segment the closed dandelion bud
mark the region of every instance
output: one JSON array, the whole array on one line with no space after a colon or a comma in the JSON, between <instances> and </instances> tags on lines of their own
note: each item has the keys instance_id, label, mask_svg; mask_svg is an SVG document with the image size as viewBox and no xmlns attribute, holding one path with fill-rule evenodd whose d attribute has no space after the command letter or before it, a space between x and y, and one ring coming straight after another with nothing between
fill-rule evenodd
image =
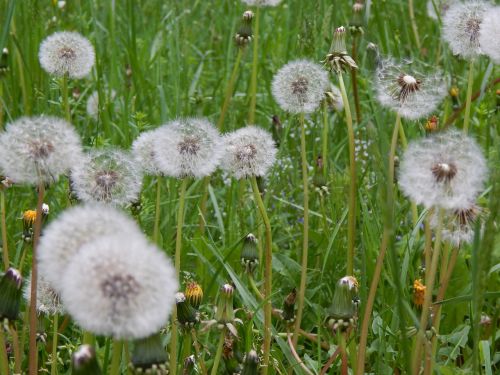
<instances>
[{"instance_id":1,"label":"closed dandelion bud","mask_svg":"<svg viewBox=\"0 0 500 375\"><path fill-rule=\"evenodd\" d=\"M336 332L338 328L342 331L350 327L354 326L356 318L357 312L358 299L357 295L358 291L358 281L352 276L347 276L340 279L336 285L334 293L333 302L330 311L328 322L329 327Z\"/></svg>"},{"instance_id":2,"label":"closed dandelion bud","mask_svg":"<svg viewBox=\"0 0 500 375\"><path fill-rule=\"evenodd\" d=\"M259 358L256 351L255 350L251 350L246 354L241 375L258 375L259 359Z\"/></svg>"},{"instance_id":3,"label":"closed dandelion bud","mask_svg":"<svg viewBox=\"0 0 500 375\"><path fill-rule=\"evenodd\" d=\"M218 323L223 324L230 323L234 321L235 316L234 314L233 303L234 287L230 284L224 284L220 289L219 297L217 305L217 309L215 319Z\"/></svg>"},{"instance_id":4,"label":"closed dandelion bud","mask_svg":"<svg viewBox=\"0 0 500 375\"><path fill-rule=\"evenodd\" d=\"M282 317L284 321L291 323L295 321L295 305L297 296L297 292L295 287L287 296L284 301L282 313Z\"/></svg>"},{"instance_id":5,"label":"closed dandelion bud","mask_svg":"<svg viewBox=\"0 0 500 375\"><path fill-rule=\"evenodd\" d=\"M459 96L459 91L458 87L454 86L452 87L451 87L449 91L449 95L451 96L452 100L453 109L455 110L459 108L460 107Z\"/></svg>"},{"instance_id":6,"label":"closed dandelion bud","mask_svg":"<svg viewBox=\"0 0 500 375\"><path fill-rule=\"evenodd\" d=\"M0 320L6 319L9 320L17 320L22 296L22 277L19 271L13 268L9 268L5 273L0 280Z\"/></svg>"},{"instance_id":7,"label":"closed dandelion bud","mask_svg":"<svg viewBox=\"0 0 500 375\"><path fill-rule=\"evenodd\" d=\"M356 1L353 6L352 9L352 15L349 25L350 23L350 31L355 35L359 35L363 34L363 28L362 28L364 24L363 18L363 14L364 6L362 2Z\"/></svg>"},{"instance_id":8,"label":"closed dandelion bud","mask_svg":"<svg viewBox=\"0 0 500 375\"><path fill-rule=\"evenodd\" d=\"M252 20L254 16L252 11L249 10L244 12L242 18L242 22L235 36L235 42L239 47L243 47L250 43L252 39L253 35L252 30Z\"/></svg>"},{"instance_id":9,"label":"closed dandelion bud","mask_svg":"<svg viewBox=\"0 0 500 375\"><path fill-rule=\"evenodd\" d=\"M95 350L89 345L81 345L77 351L73 353L72 358L72 375L98 375L102 374L99 364L97 360Z\"/></svg>"},{"instance_id":10,"label":"closed dandelion bud","mask_svg":"<svg viewBox=\"0 0 500 375\"><path fill-rule=\"evenodd\" d=\"M414 305L418 308L422 308L423 303L425 298L426 286L422 284L421 279L418 279L414 281L413 288L413 301Z\"/></svg>"},{"instance_id":11,"label":"closed dandelion bud","mask_svg":"<svg viewBox=\"0 0 500 375\"><path fill-rule=\"evenodd\" d=\"M329 69L338 73L342 71L348 71L352 69L357 69L358 67L355 61L348 55L346 46L345 37L346 32L345 28L343 26L336 28L334 33L331 51L327 55L323 62Z\"/></svg>"},{"instance_id":12,"label":"closed dandelion bud","mask_svg":"<svg viewBox=\"0 0 500 375\"><path fill-rule=\"evenodd\" d=\"M187 284L185 290L185 296L190 305L194 307L196 309L198 309L203 299L203 290L201 286L201 285L196 282L192 281Z\"/></svg>"},{"instance_id":13,"label":"closed dandelion bud","mask_svg":"<svg viewBox=\"0 0 500 375\"><path fill-rule=\"evenodd\" d=\"M199 313L195 309L188 301L184 293L178 292L175 297L176 298L177 316L178 323L183 327L192 327L199 322Z\"/></svg>"},{"instance_id":14,"label":"closed dandelion bud","mask_svg":"<svg viewBox=\"0 0 500 375\"><path fill-rule=\"evenodd\" d=\"M247 273L252 274L259 262L259 257L257 245L258 239L251 233L245 237L241 253L241 262L244 267Z\"/></svg>"},{"instance_id":15,"label":"closed dandelion bud","mask_svg":"<svg viewBox=\"0 0 500 375\"><path fill-rule=\"evenodd\" d=\"M435 116L431 116L433 117L429 118L425 125L425 129L427 133L431 133L436 131L437 129L438 131L439 119L439 118Z\"/></svg>"},{"instance_id":16,"label":"closed dandelion bud","mask_svg":"<svg viewBox=\"0 0 500 375\"><path fill-rule=\"evenodd\" d=\"M319 155L316 160L316 165L315 172L313 178L313 184L319 189L326 187L327 183L326 179L324 175L324 170L323 159L321 155Z\"/></svg>"},{"instance_id":17,"label":"closed dandelion bud","mask_svg":"<svg viewBox=\"0 0 500 375\"><path fill-rule=\"evenodd\" d=\"M151 336L134 342L134 347L132 353L130 366L135 374L165 375L169 373L168 368L168 359L167 352L163 344L161 335L157 333Z\"/></svg>"}]
</instances>

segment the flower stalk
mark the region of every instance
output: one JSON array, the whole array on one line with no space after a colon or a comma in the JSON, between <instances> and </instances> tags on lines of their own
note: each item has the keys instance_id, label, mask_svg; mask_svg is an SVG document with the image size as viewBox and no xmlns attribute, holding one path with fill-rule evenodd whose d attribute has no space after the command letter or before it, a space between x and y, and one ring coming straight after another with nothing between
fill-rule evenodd
<instances>
[{"instance_id":1,"label":"flower stalk","mask_svg":"<svg viewBox=\"0 0 500 375\"><path fill-rule=\"evenodd\" d=\"M470 122L471 103L472 99L472 94L474 75L473 77L474 71L474 59L471 59L470 61L468 74L468 78L466 98L466 104L465 109L464 120L463 131L465 135L466 133L467 135Z\"/></svg>"},{"instance_id":2,"label":"flower stalk","mask_svg":"<svg viewBox=\"0 0 500 375\"><path fill-rule=\"evenodd\" d=\"M10 264L8 248L8 242L6 222L6 212L5 197L5 193L4 189L0 186L0 213L2 241L2 255L4 267L4 270L7 270L9 268Z\"/></svg>"},{"instance_id":3,"label":"flower stalk","mask_svg":"<svg viewBox=\"0 0 500 375\"><path fill-rule=\"evenodd\" d=\"M250 89L250 102L248 118L248 124L255 124L256 99L257 87L258 61L258 45L259 39L260 7L257 7L255 13L255 23L253 41L253 54L252 67Z\"/></svg>"},{"instance_id":4,"label":"flower stalk","mask_svg":"<svg viewBox=\"0 0 500 375\"><path fill-rule=\"evenodd\" d=\"M113 343L113 351L112 355L110 371L109 374L112 375L120 375L121 373L121 361L123 348L124 344L123 341L119 340L114 340Z\"/></svg>"}]
</instances>

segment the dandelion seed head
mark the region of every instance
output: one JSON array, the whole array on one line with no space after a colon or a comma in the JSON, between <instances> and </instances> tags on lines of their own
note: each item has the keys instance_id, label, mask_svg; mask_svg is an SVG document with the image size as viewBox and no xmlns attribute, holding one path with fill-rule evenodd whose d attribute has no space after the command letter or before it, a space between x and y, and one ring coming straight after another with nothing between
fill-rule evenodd
<instances>
[{"instance_id":1,"label":"dandelion seed head","mask_svg":"<svg viewBox=\"0 0 500 375\"><path fill-rule=\"evenodd\" d=\"M126 235L116 234L100 237L86 243L74 257L63 276L61 297L68 312L82 328L99 335L105 335L120 339L138 339L146 337L158 331L165 325L175 303L175 294L178 288L175 271L167 257L155 246L148 243L142 234L134 233Z\"/></svg>"},{"instance_id":2,"label":"dandelion seed head","mask_svg":"<svg viewBox=\"0 0 500 375\"><path fill-rule=\"evenodd\" d=\"M487 12L481 25L481 32L479 37L479 41L481 46L482 51L492 59L496 64L500 64L500 6L497 6Z\"/></svg>"},{"instance_id":3,"label":"dandelion seed head","mask_svg":"<svg viewBox=\"0 0 500 375\"><path fill-rule=\"evenodd\" d=\"M201 178L212 174L218 166L223 155L224 151L222 140L217 129L207 120L203 118L186 118L172 121L157 129L156 134L156 140L154 144L154 156L155 162L159 170L164 174L168 176L180 178L189 177Z\"/></svg>"},{"instance_id":4,"label":"dandelion seed head","mask_svg":"<svg viewBox=\"0 0 500 375\"><path fill-rule=\"evenodd\" d=\"M238 179L255 176L260 177L265 176L275 162L277 152L276 147L271 134L260 127L254 126L246 126L224 136L226 154L222 161L222 168L231 173Z\"/></svg>"},{"instance_id":5,"label":"dandelion seed head","mask_svg":"<svg viewBox=\"0 0 500 375\"><path fill-rule=\"evenodd\" d=\"M135 140L132 145L132 153L134 157L137 162L141 167L146 174L151 175L160 175L161 173L156 163L155 156L155 149L154 147L157 135L157 129L147 131L140 134Z\"/></svg>"},{"instance_id":6,"label":"dandelion seed head","mask_svg":"<svg viewBox=\"0 0 500 375\"><path fill-rule=\"evenodd\" d=\"M98 237L115 233L140 234L140 230L133 219L114 207L102 204L88 204L67 209L44 229L37 252L40 276L44 278L59 295L61 293L62 277L70 262L84 244Z\"/></svg>"},{"instance_id":7,"label":"dandelion seed head","mask_svg":"<svg viewBox=\"0 0 500 375\"><path fill-rule=\"evenodd\" d=\"M324 97L330 86L328 78L328 74L319 64L306 60L297 60L289 62L285 65L275 74L272 84L272 92L276 101L283 110L292 113L310 113L315 111Z\"/></svg>"},{"instance_id":8,"label":"dandelion seed head","mask_svg":"<svg viewBox=\"0 0 500 375\"><path fill-rule=\"evenodd\" d=\"M39 116L41 117L23 117L7 125L6 130L0 134L0 169L15 182L19 183L36 184L40 182L49 183L56 181L61 174L67 173L70 168L80 162L82 155L80 138L72 126L62 119L51 117Z\"/></svg>"},{"instance_id":9,"label":"dandelion seed head","mask_svg":"<svg viewBox=\"0 0 500 375\"><path fill-rule=\"evenodd\" d=\"M413 200L418 204L422 204L427 207L439 207L447 209L456 210L467 208L482 189L487 175L487 168L485 159L481 150L473 139L455 130L451 130L443 133L436 133L430 136L411 143L404 154L400 165L399 184L404 194Z\"/></svg>"},{"instance_id":10,"label":"dandelion seed head","mask_svg":"<svg viewBox=\"0 0 500 375\"><path fill-rule=\"evenodd\" d=\"M455 4L460 2L460 0L434 0L433 4L433 0L428 0L427 3L427 15L431 18L435 20L438 20L438 15L436 12L436 8L437 10L440 18L444 18L443 17L450 8L452 6ZM435 9L434 4L435 3L436 7Z\"/></svg>"},{"instance_id":11,"label":"dandelion seed head","mask_svg":"<svg viewBox=\"0 0 500 375\"><path fill-rule=\"evenodd\" d=\"M243 3L250 6L254 6L263 7L267 6L272 7L276 6L280 4L282 0L242 0Z\"/></svg>"},{"instance_id":12,"label":"dandelion seed head","mask_svg":"<svg viewBox=\"0 0 500 375\"><path fill-rule=\"evenodd\" d=\"M423 74L415 71L405 64L398 64L391 58L382 61L377 69L376 80L377 100L384 106L398 113L404 118L415 120L426 116L435 110L447 94L446 84L441 73L427 74Z\"/></svg>"},{"instance_id":13,"label":"dandelion seed head","mask_svg":"<svg viewBox=\"0 0 500 375\"><path fill-rule=\"evenodd\" d=\"M456 247L472 242L474 238L475 225L478 220L481 220L482 210L474 203L470 203L463 208L449 210L445 210L443 220L442 229L442 236L443 240L447 241L452 245ZM438 228L438 212L433 211L430 218L430 224L433 229Z\"/></svg>"},{"instance_id":14,"label":"dandelion seed head","mask_svg":"<svg viewBox=\"0 0 500 375\"><path fill-rule=\"evenodd\" d=\"M94 49L89 40L78 33L74 32L57 32L47 37L41 44L39 52L39 58L42 68L50 74L57 76L62 76L66 74L72 78L83 78L89 74L95 62L95 54Z\"/></svg>"},{"instance_id":15,"label":"dandelion seed head","mask_svg":"<svg viewBox=\"0 0 500 375\"><path fill-rule=\"evenodd\" d=\"M44 277L39 275L37 282L37 302L36 309L39 314L51 315L60 314L64 314L64 308L60 300L59 294L53 289L51 285ZM31 274L27 281L26 285L24 289L24 297L28 304L30 303L31 299Z\"/></svg>"},{"instance_id":16,"label":"dandelion seed head","mask_svg":"<svg viewBox=\"0 0 500 375\"><path fill-rule=\"evenodd\" d=\"M74 167L71 172L72 187L79 199L85 202L103 202L118 205L124 205L135 202L138 198L142 184L142 172L139 165L129 153L116 149L91 150L82 163Z\"/></svg>"},{"instance_id":17,"label":"dandelion seed head","mask_svg":"<svg viewBox=\"0 0 500 375\"><path fill-rule=\"evenodd\" d=\"M491 12L491 6L485 1L474 0L463 3L457 2L450 7L443 18L442 33L443 37L448 43L454 55L459 55L465 59L470 59L482 53L480 42L480 37L482 25L485 15Z\"/></svg>"}]
</instances>

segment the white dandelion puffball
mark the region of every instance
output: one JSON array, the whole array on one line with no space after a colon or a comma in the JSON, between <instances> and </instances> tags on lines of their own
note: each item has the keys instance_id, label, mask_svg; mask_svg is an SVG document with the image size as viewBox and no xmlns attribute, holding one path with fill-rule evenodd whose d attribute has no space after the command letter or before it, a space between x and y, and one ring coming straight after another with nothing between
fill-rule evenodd
<instances>
[{"instance_id":1,"label":"white dandelion puffball","mask_svg":"<svg viewBox=\"0 0 500 375\"><path fill-rule=\"evenodd\" d=\"M324 97L325 93L330 87L330 83L328 79L328 74L319 64L306 60L296 60L286 64L275 74L272 84L272 93L276 101L283 110L292 113L310 113L315 111Z\"/></svg>"},{"instance_id":2,"label":"white dandelion puffball","mask_svg":"<svg viewBox=\"0 0 500 375\"><path fill-rule=\"evenodd\" d=\"M37 297L36 295L37 304L36 309L39 314L51 315L60 314L64 314L64 308L60 300L59 294L54 290L49 282L42 276L38 275L37 286ZM23 291L24 297L28 304L30 304L31 298L31 275L30 275L25 286Z\"/></svg>"},{"instance_id":3,"label":"white dandelion puffball","mask_svg":"<svg viewBox=\"0 0 500 375\"><path fill-rule=\"evenodd\" d=\"M380 104L400 114L400 116L407 119L414 120L427 116L435 111L447 94L447 86L441 73L420 73L406 64L400 64L395 62L391 57L382 61L376 72L376 79L375 86L378 100Z\"/></svg>"},{"instance_id":4,"label":"white dandelion puffball","mask_svg":"<svg viewBox=\"0 0 500 375\"><path fill-rule=\"evenodd\" d=\"M56 181L60 175L68 172L70 168L79 163L82 157L81 140L74 128L64 120L58 118L41 116L39 117L23 117L7 125L6 130L0 134L0 169L12 180L17 183L36 184L40 182L49 183Z\"/></svg>"},{"instance_id":5,"label":"white dandelion puffball","mask_svg":"<svg viewBox=\"0 0 500 375\"><path fill-rule=\"evenodd\" d=\"M175 303L175 294L178 289L178 284L173 266L164 254L155 246L148 243L142 235L134 234L117 234L98 238L84 245L78 254L73 258L63 276L61 298L68 312L82 328L98 335L111 336L118 339L139 339L157 332L166 323Z\"/></svg>"},{"instance_id":6,"label":"white dandelion puffball","mask_svg":"<svg viewBox=\"0 0 500 375\"><path fill-rule=\"evenodd\" d=\"M98 119L99 109L99 95L98 91L94 91L89 97L87 101L86 107L86 111L89 116L96 120ZM109 100L113 102L116 96L116 91L112 89L110 95Z\"/></svg>"},{"instance_id":7,"label":"white dandelion puffball","mask_svg":"<svg viewBox=\"0 0 500 375\"><path fill-rule=\"evenodd\" d=\"M158 132L158 128L153 130L147 131L140 134L134 141L132 145L132 153L137 162L141 167L146 174L151 175L160 175L161 173L157 165L155 158L155 149L154 147Z\"/></svg>"},{"instance_id":8,"label":"white dandelion puffball","mask_svg":"<svg viewBox=\"0 0 500 375\"><path fill-rule=\"evenodd\" d=\"M500 6L497 6L487 12L481 25L481 32L479 37L479 41L481 46L482 51L492 59L496 64L500 64Z\"/></svg>"},{"instance_id":9,"label":"white dandelion puffball","mask_svg":"<svg viewBox=\"0 0 500 375\"><path fill-rule=\"evenodd\" d=\"M50 74L57 76L62 76L66 74L71 78L83 78L89 74L95 62L95 55L94 48L88 39L75 32L57 32L47 37L41 44L39 52L39 57L42 68Z\"/></svg>"},{"instance_id":10,"label":"white dandelion puffball","mask_svg":"<svg viewBox=\"0 0 500 375\"><path fill-rule=\"evenodd\" d=\"M250 6L256 6L261 7L268 6L272 7L276 6L280 4L282 0L242 0L243 3Z\"/></svg>"},{"instance_id":11,"label":"white dandelion puffball","mask_svg":"<svg viewBox=\"0 0 500 375\"><path fill-rule=\"evenodd\" d=\"M449 8L455 4L460 2L460 0L428 0L427 3L427 15L431 18L435 20L438 20L438 14L436 13L436 9L439 14L439 18L443 18L443 17L449 9ZM435 3L435 8L434 6Z\"/></svg>"},{"instance_id":12,"label":"white dandelion puffball","mask_svg":"<svg viewBox=\"0 0 500 375\"><path fill-rule=\"evenodd\" d=\"M156 140L154 146L154 158L159 169L164 175L179 178L190 177L201 178L212 174L218 166L224 153L222 139L217 129L207 120L203 118L186 118L172 121L159 128L156 133Z\"/></svg>"},{"instance_id":13,"label":"white dandelion puffball","mask_svg":"<svg viewBox=\"0 0 500 375\"><path fill-rule=\"evenodd\" d=\"M482 190L487 176L487 168L486 161L480 148L472 138L456 130L452 130L438 134L412 142L403 156L399 173L399 185L404 194L419 204L423 204L426 208L435 207L454 210L467 208Z\"/></svg>"},{"instance_id":14,"label":"white dandelion puffball","mask_svg":"<svg viewBox=\"0 0 500 375\"><path fill-rule=\"evenodd\" d=\"M71 261L84 244L100 236L118 233L126 235L142 232L134 220L118 209L108 205L100 204L87 204L89 205L76 206L66 210L45 228L41 237L37 253L40 276L47 280L57 293L61 293L62 276Z\"/></svg>"},{"instance_id":15,"label":"white dandelion puffball","mask_svg":"<svg viewBox=\"0 0 500 375\"><path fill-rule=\"evenodd\" d=\"M485 1L472 0L464 3L457 3L450 7L443 18L442 33L443 37L448 43L454 55L459 55L466 59L470 59L482 53L480 42L480 37L484 16L491 11L491 6Z\"/></svg>"},{"instance_id":16,"label":"white dandelion puffball","mask_svg":"<svg viewBox=\"0 0 500 375\"><path fill-rule=\"evenodd\" d=\"M225 144L226 154L222 161L222 168L231 173L238 179L255 176L260 177L265 176L276 160L276 156L277 150L271 134L260 127L254 126L246 126L224 136Z\"/></svg>"},{"instance_id":17,"label":"white dandelion puffball","mask_svg":"<svg viewBox=\"0 0 500 375\"><path fill-rule=\"evenodd\" d=\"M85 202L103 202L118 205L125 205L131 203L136 202L141 191L143 174L140 167L133 157L128 153L124 151L116 149L91 150L82 163L74 167L71 172L72 187L79 199Z\"/></svg>"},{"instance_id":18,"label":"white dandelion puffball","mask_svg":"<svg viewBox=\"0 0 500 375\"><path fill-rule=\"evenodd\" d=\"M453 210L445 210L443 218L443 222L441 227L442 235L442 239L457 247L472 242L474 238L475 225L478 220L481 220L481 209L473 203L464 208ZM433 229L437 229L438 225L438 212L432 210L430 218L430 225Z\"/></svg>"}]
</instances>

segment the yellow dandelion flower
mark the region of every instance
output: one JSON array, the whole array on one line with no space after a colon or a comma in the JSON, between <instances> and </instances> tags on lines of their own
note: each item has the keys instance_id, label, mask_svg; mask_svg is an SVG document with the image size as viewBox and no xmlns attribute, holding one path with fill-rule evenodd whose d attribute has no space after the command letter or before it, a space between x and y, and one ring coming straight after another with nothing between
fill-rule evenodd
<instances>
[{"instance_id":1,"label":"yellow dandelion flower","mask_svg":"<svg viewBox=\"0 0 500 375\"><path fill-rule=\"evenodd\" d=\"M426 286L422 284L421 279L418 279L414 281L413 288L413 302L417 307L421 308L423 304L425 296L426 288Z\"/></svg>"},{"instance_id":2,"label":"yellow dandelion flower","mask_svg":"<svg viewBox=\"0 0 500 375\"><path fill-rule=\"evenodd\" d=\"M186 286L185 293L186 298L189 302L194 308L198 308L203 298L203 291L201 286L197 283L193 281L189 282Z\"/></svg>"}]
</instances>

